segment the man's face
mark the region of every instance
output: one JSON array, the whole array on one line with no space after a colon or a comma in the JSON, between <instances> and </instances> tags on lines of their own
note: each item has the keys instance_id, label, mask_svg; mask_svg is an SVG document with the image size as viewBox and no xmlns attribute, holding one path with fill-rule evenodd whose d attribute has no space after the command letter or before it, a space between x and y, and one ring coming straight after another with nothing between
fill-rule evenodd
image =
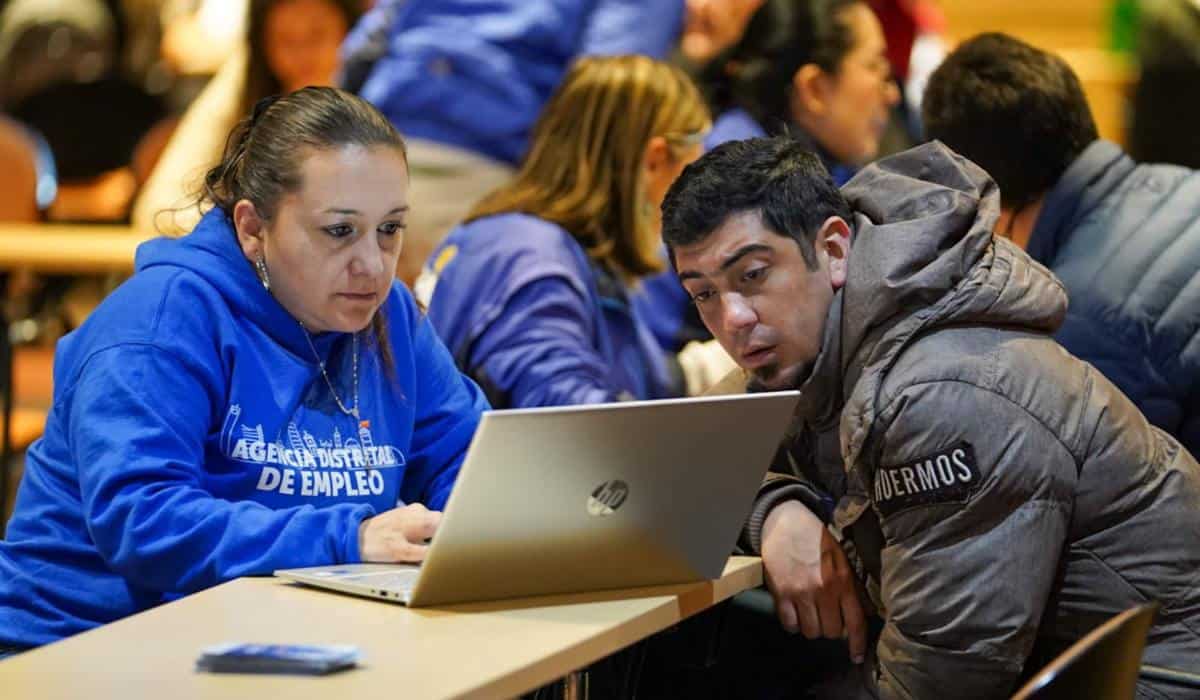
<instances>
[{"instance_id":1,"label":"man's face","mask_svg":"<svg viewBox=\"0 0 1200 700\"><path fill-rule=\"evenodd\" d=\"M704 323L732 358L769 390L793 388L807 377L822 345L824 327L835 290L844 284L850 230L843 220L834 216L827 220L816 237L817 269L809 269L797 242L764 227L758 210L732 214L712 234L697 243L673 248L678 276L696 305Z\"/></svg>"}]
</instances>

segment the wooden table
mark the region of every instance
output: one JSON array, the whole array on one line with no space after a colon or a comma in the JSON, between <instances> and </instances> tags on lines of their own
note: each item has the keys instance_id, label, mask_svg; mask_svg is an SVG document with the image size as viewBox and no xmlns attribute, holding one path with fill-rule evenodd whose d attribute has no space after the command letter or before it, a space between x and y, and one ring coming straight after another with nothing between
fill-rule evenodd
<instances>
[{"instance_id":1,"label":"wooden table","mask_svg":"<svg viewBox=\"0 0 1200 700\"><path fill-rule=\"evenodd\" d=\"M77 273L133 272L134 254L137 245L155 236L125 226L0 223L0 269L26 268L48 273Z\"/></svg>"},{"instance_id":2,"label":"wooden table","mask_svg":"<svg viewBox=\"0 0 1200 700\"><path fill-rule=\"evenodd\" d=\"M733 557L718 581L677 586L419 609L306 588L267 578L240 579L78 636L0 662L0 696L7 698L60 698L177 700L227 698L306 698L328 700L509 697L540 687L762 582L761 562L757 558ZM363 650L364 662L358 669L321 678L211 674L194 672L194 662L203 647L229 641L352 644Z\"/></svg>"}]
</instances>

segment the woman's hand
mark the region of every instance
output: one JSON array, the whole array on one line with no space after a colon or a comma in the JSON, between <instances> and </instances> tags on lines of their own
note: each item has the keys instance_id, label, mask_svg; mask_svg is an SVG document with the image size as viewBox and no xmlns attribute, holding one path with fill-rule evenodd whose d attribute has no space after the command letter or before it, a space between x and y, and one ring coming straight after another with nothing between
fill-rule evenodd
<instances>
[{"instance_id":1,"label":"woman's hand","mask_svg":"<svg viewBox=\"0 0 1200 700\"><path fill-rule=\"evenodd\" d=\"M425 558L428 548L427 542L433 535L442 517L441 511L430 511L422 504L414 503L381 513L362 522L359 529L359 546L361 559L365 562L394 563L419 563Z\"/></svg>"}]
</instances>

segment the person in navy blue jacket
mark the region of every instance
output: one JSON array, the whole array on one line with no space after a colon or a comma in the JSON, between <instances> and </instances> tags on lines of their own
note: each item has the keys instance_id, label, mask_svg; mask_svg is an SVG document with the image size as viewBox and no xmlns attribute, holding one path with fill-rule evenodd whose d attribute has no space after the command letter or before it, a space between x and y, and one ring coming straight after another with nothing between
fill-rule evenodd
<instances>
[{"instance_id":1,"label":"person in navy blue jacket","mask_svg":"<svg viewBox=\"0 0 1200 700\"><path fill-rule=\"evenodd\" d=\"M740 40L716 57L701 71L698 82L717 118L705 143L706 151L726 142L783 133L799 140L818 155L838 186L846 183L858 167L876 158L892 107L899 101L899 90L892 79L882 27L868 4L862 0L767 0L754 12ZM673 271L648 279L634 302L662 347L676 352L690 341L710 338Z\"/></svg>"},{"instance_id":2,"label":"person in navy blue jacket","mask_svg":"<svg viewBox=\"0 0 1200 700\"><path fill-rule=\"evenodd\" d=\"M1200 172L1173 165L1135 163L1118 145L1100 138L1079 80L1064 60L1004 34L984 34L961 44L931 76L922 106L928 133L985 168L1000 186L1002 210L995 232L1017 243L1061 280L1069 295L1068 313L1055 338L1071 353L1091 363L1131 399L1151 423L1176 436L1194 455L1200 455Z\"/></svg>"},{"instance_id":3,"label":"person in navy blue jacket","mask_svg":"<svg viewBox=\"0 0 1200 700\"><path fill-rule=\"evenodd\" d=\"M592 403L627 398L657 398L673 393L667 359L631 309L628 294L637 279L662 268L658 253L659 205L669 185L686 164L698 157L710 116L696 88L681 70L642 56L581 58L548 103L535 129L530 151L514 181L488 195L433 253L416 287L417 297L427 302L429 318L464 372L477 381L495 406L519 407Z\"/></svg>"},{"instance_id":4,"label":"person in navy blue jacket","mask_svg":"<svg viewBox=\"0 0 1200 700\"><path fill-rule=\"evenodd\" d=\"M43 437L31 446L6 541L0 543L0 646L19 649L49 643L236 577L269 573L279 568L367 561L420 561L487 400L459 371L408 293L392 276L408 209L404 144L392 125L365 101L335 89L309 87L280 98L263 99L231 135L223 161L206 178L207 199L214 205L187 237L149 241L138 249L135 275L104 301L80 328L60 341L55 357L54 400Z\"/></svg>"},{"instance_id":5,"label":"person in navy blue jacket","mask_svg":"<svg viewBox=\"0 0 1200 700\"><path fill-rule=\"evenodd\" d=\"M377 105L408 139L411 165L416 173L414 195L424 205L415 210L401 261L400 277L411 282L434 246L485 194L507 181L526 153L531 130L544 104L562 80L573 61L582 56L636 54L664 59L675 45L683 25L685 0L381 0L354 28L343 46L343 85Z\"/></svg>"}]
</instances>

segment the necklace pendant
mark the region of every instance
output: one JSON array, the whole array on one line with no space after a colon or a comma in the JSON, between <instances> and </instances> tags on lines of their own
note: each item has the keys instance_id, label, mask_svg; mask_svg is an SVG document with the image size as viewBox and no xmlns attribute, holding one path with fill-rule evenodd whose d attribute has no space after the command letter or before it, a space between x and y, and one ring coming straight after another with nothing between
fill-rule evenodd
<instances>
[{"instance_id":1,"label":"necklace pendant","mask_svg":"<svg viewBox=\"0 0 1200 700\"><path fill-rule=\"evenodd\" d=\"M347 409L339 396L326 368L326 363L319 354L306 327L301 321L300 325L322 375L338 408L345 414L351 416L357 421L362 422L359 410L358 361L358 352L359 346L357 333L352 335L353 391L354 405L353 409Z\"/></svg>"}]
</instances>

